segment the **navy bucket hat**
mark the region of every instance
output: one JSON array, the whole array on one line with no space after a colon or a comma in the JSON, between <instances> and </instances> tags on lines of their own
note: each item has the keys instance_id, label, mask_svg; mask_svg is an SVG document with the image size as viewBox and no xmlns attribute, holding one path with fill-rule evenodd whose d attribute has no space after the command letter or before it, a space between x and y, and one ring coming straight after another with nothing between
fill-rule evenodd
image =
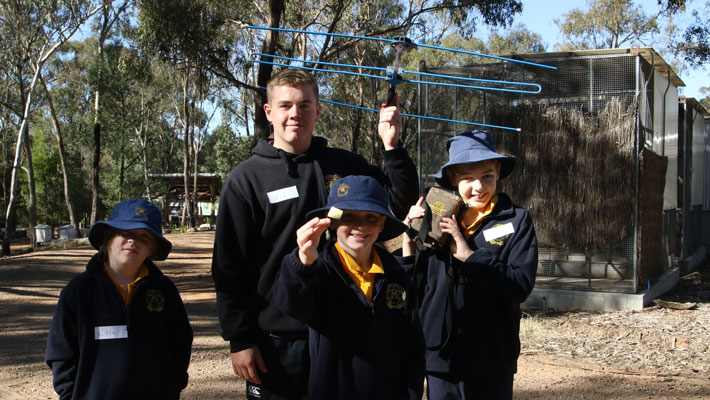
<instances>
[{"instance_id":1,"label":"navy bucket hat","mask_svg":"<svg viewBox=\"0 0 710 400\"><path fill-rule=\"evenodd\" d=\"M495 147L493 137L489 132L481 130L470 130L447 140L447 148L449 155L449 161L435 174L434 178L439 185L447 189L454 190L458 189L449 181L448 176L445 171L446 168L456 165L462 164L473 163L489 160L499 160L501 167L499 179L503 179L511 173L515 165L515 157L503 155L495 152Z\"/></svg>"},{"instance_id":2,"label":"navy bucket hat","mask_svg":"<svg viewBox=\"0 0 710 400\"><path fill-rule=\"evenodd\" d=\"M328 198L326 207L314 210L307 214L307 220L317 216L322 218L326 216L332 208L351 211L367 211L377 213L387 217L382 231L377 238L378 243L397 237L406 230L407 226L395 217L389 207L388 196L384 187L374 178L367 176L351 175L333 182Z\"/></svg>"},{"instance_id":3,"label":"navy bucket hat","mask_svg":"<svg viewBox=\"0 0 710 400\"><path fill-rule=\"evenodd\" d=\"M159 261L166 259L172 247L171 242L164 238L162 234L162 219L161 214L157 207L148 201L141 199L127 199L118 204L114 209L110 216L108 221L98 221L91 228L89 232L89 240L93 247L99 250L104 237L104 233L109 227L125 231L139 229L145 229L151 232L155 236L157 243L157 248L153 253L151 259Z\"/></svg>"}]
</instances>

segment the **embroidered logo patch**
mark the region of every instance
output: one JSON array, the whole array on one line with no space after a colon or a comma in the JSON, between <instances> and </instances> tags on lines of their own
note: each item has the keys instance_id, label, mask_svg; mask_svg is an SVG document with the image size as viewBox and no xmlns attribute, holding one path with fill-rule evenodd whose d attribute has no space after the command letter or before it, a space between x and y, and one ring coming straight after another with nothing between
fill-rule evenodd
<instances>
[{"instance_id":1,"label":"embroidered logo patch","mask_svg":"<svg viewBox=\"0 0 710 400\"><path fill-rule=\"evenodd\" d=\"M257 398L257 399L261 398L261 389L259 386L248 384L247 387L247 393L250 399L251 398Z\"/></svg>"},{"instance_id":2,"label":"embroidered logo patch","mask_svg":"<svg viewBox=\"0 0 710 400\"><path fill-rule=\"evenodd\" d=\"M134 209L135 214L135 218L143 218L145 217L145 213L146 211L144 207L140 206Z\"/></svg>"},{"instance_id":3,"label":"embroidered logo patch","mask_svg":"<svg viewBox=\"0 0 710 400\"><path fill-rule=\"evenodd\" d=\"M165 300L164 296L160 291L153 289L149 289L146 293L146 306L149 311L154 312L159 312L163 311L164 307Z\"/></svg>"},{"instance_id":4,"label":"embroidered logo patch","mask_svg":"<svg viewBox=\"0 0 710 400\"><path fill-rule=\"evenodd\" d=\"M339 179L343 178L337 174L329 174L324 177L325 183L328 189L330 189L333 183Z\"/></svg>"},{"instance_id":5,"label":"embroidered logo patch","mask_svg":"<svg viewBox=\"0 0 710 400\"><path fill-rule=\"evenodd\" d=\"M345 183L341 183L337 190L337 196L340 197L344 197L348 195L349 191L349 185Z\"/></svg>"},{"instance_id":6,"label":"embroidered logo patch","mask_svg":"<svg viewBox=\"0 0 710 400\"><path fill-rule=\"evenodd\" d=\"M406 293L404 289L400 284L392 283L388 285L386 290L387 306L390 309L400 309L404 307L404 303L406 298Z\"/></svg>"}]
</instances>

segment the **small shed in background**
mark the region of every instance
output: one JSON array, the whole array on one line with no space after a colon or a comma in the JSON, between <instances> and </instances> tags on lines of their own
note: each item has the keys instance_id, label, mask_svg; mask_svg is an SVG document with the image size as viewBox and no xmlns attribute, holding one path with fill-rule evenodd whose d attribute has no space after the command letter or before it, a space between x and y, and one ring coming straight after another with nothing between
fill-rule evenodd
<instances>
[{"instance_id":1,"label":"small shed in background","mask_svg":"<svg viewBox=\"0 0 710 400\"><path fill-rule=\"evenodd\" d=\"M180 173L170 174L149 174L150 178L157 183L156 187L162 188L155 195L155 201L162 206L162 211L164 222L167 226L179 225L181 220L184 216L185 190L184 175ZM216 220L217 208L217 200L221 187L221 179L218 174L210 173L199 173L196 178L197 196L197 204L195 205L197 224L209 223L213 225ZM194 197L195 177L191 175L189 185L190 197Z\"/></svg>"}]
</instances>

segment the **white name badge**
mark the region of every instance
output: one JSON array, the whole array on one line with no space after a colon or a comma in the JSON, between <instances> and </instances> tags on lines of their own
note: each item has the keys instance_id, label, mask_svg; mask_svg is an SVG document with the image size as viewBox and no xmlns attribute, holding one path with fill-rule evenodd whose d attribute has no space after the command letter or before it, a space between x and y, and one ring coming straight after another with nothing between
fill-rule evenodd
<instances>
[{"instance_id":1,"label":"white name badge","mask_svg":"<svg viewBox=\"0 0 710 400\"><path fill-rule=\"evenodd\" d=\"M488 242L513 233L515 231L512 223L508 223L503 225L497 226L483 231L484 238Z\"/></svg>"},{"instance_id":2,"label":"white name badge","mask_svg":"<svg viewBox=\"0 0 710 400\"><path fill-rule=\"evenodd\" d=\"M268 197L270 203L273 204L285 201L291 199L300 197L299 196L296 186L293 186L281 189L266 193Z\"/></svg>"},{"instance_id":3,"label":"white name badge","mask_svg":"<svg viewBox=\"0 0 710 400\"><path fill-rule=\"evenodd\" d=\"M128 333L126 325L122 325L118 326L101 326L95 327L95 340L123 339L128 338Z\"/></svg>"}]
</instances>

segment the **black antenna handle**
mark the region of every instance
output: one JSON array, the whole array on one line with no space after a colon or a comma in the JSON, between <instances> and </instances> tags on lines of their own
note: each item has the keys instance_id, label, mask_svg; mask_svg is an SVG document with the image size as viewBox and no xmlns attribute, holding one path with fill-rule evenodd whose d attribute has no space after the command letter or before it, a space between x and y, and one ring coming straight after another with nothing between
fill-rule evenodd
<instances>
[{"instance_id":1,"label":"black antenna handle","mask_svg":"<svg viewBox=\"0 0 710 400\"><path fill-rule=\"evenodd\" d=\"M387 107L395 105L396 86L392 85L391 84L388 90L386 104Z\"/></svg>"}]
</instances>

